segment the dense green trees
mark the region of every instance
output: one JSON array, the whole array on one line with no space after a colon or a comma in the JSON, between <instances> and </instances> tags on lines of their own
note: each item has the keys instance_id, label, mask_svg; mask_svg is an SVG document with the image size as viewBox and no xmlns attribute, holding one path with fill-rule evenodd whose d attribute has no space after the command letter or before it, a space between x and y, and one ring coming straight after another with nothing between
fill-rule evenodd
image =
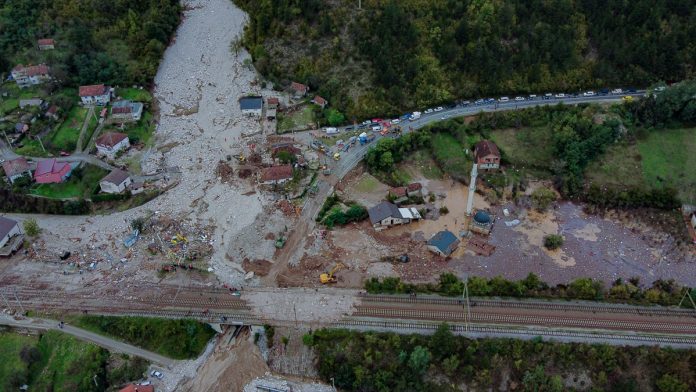
<instances>
[{"instance_id":1,"label":"dense green trees","mask_svg":"<svg viewBox=\"0 0 696 392\"><path fill-rule=\"evenodd\" d=\"M251 15L245 41L261 73L282 84L292 79L308 83L350 117L376 115L443 102L453 98L501 94L576 90L609 86L644 86L659 80L672 81L693 77L696 48L691 43L696 41L696 9L693 1L663 0L584 0L576 1L514 0L506 1L484 0L414 0L362 1L363 11L358 11L354 0L345 0L323 3L317 0L236 0Z\"/></svg>"},{"instance_id":2,"label":"dense green trees","mask_svg":"<svg viewBox=\"0 0 696 392\"><path fill-rule=\"evenodd\" d=\"M144 84L150 82L154 76L165 48L179 21L181 8L177 0L119 0L107 2L92 0L21 0L17 1L0 0L0 66L7 67L19 63L32 63L45 62L52 66L56 77L70 85L98 83L121 84ZM36 49L36 39L48 37L56 39L57 45L56 50L40 52Z\"/></svg>"}]
</instances>

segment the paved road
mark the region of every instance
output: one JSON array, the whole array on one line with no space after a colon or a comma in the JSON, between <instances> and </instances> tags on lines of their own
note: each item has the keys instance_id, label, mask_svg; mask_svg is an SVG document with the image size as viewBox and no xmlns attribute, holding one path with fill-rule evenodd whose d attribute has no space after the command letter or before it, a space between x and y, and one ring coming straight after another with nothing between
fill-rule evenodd
<instances>
[{"instance_id":1,"label":"paved road","mask_svg":"<svg viewBox=\"0 0 696 392\"><path fill-rule=\"evenodd\" d=\"M71 335L81 340L93 343L114 352L127 354L140 357L156 364L170 368L174 365L177 361L132 345L115 340L95 333L66 324L63 328L58 328L58 322L54 320L32 318L28 319L17 320L6 317L0 317L0 324L13 327L26 328L38 330L57 330Z\"/></svg>"}]
</instances>

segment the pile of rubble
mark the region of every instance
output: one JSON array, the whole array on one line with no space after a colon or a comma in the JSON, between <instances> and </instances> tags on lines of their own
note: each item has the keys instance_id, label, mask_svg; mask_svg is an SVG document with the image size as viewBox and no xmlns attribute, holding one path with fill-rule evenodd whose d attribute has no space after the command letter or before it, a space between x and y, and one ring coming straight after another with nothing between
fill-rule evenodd
<instances>
[{"instance_id":1,"label":"pile of rubble","mask_svg":"<svg viewBox=\"0 0 696 392\"><path fill-rule=\"evenodd\" d=\"M213 253L213 249L212 228L190 223L164 215L160 215L151 217L146 223L143 237L147 242L147 249L153 255L162 254L174 263L191 263L195 262L205 264L204 260Z\"/></svg>"}]
</instances>

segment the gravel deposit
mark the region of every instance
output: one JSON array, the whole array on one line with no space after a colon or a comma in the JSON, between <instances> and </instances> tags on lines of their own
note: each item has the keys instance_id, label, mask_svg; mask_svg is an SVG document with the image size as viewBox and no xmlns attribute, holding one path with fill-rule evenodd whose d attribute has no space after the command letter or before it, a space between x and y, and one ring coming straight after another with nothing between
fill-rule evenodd
<instances>
[{"instance_id":1,"label":"gravel deposit","mask_svg":"<svg viewBox=\"0 0 696 392\"><path fill-rule=\"evenodd\" d=\"M294 288L281 290L277 289L270 290L258 289L249 292L245 292L244 297L258 316L270 321L275 320L291 321L295 319L307 322L326 322L337 321L344 315L352 313L356 301L355 290L329 289ZM314 291L316 294L310 298L306 294Z\"/></svg>"}]
</instances>

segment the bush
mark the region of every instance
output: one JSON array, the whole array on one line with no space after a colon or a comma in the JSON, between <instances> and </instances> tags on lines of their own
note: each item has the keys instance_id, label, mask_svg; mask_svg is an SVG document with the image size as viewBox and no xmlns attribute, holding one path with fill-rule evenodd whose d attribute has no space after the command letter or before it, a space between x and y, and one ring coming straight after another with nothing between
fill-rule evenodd
<instances>
[{"instance_id":1,"label":"bush","mask_svg":"<svg viewBox=\"0 0 696 392\"><path fill-rule=\"evenodd\" d=\"M39 235L41 231L41 229L38 224L36 220L34 218L30 218L26 220L23 223L24 230L27 235L31 237L35 237Z\"/></svg>"},{"instance_id":2,"label":"bush","mask_svg":"<svg viewBox=\"0 0 696 392\"><path fill-rule=\"evenodd\" d=\"M274 341L275 330L273 326L266 324L264 324L264 330L267 341L267 346L268 348L272 348Z\"/></svg>"},{"instance_id":3,"label":"bush","mask_svg":"<svg viewBox=\"0 0 696 392\"><path fill-rule=\"evenodd\" d=\"M449 213L449 211L447 207L445 206L443 206L439 208L439 210L440 214L445 215Z\"/></svg>"},{"instance_id":4,"label":"bush","mask_svg":"<svg viewBox=\"0 0 696 392\"><path fill-rule=\"evenodd\" d=\"M560 235L552 234L544 237L544 245L547 249L552 250L554 250L562 246L564 242L564 238Z\"/></svg>"},{"instance_id":5,"label":"bush","mask_svg":"<svg viewBox=\"0 0 696 392\"><path fill-rule=\"evenodd\" d=\"M544 187L539 187L531 194L532 201L534 208L541 212L545 211L556 199L556 193L552 190L548 188Z\"/></svg>"}]
</instances>

